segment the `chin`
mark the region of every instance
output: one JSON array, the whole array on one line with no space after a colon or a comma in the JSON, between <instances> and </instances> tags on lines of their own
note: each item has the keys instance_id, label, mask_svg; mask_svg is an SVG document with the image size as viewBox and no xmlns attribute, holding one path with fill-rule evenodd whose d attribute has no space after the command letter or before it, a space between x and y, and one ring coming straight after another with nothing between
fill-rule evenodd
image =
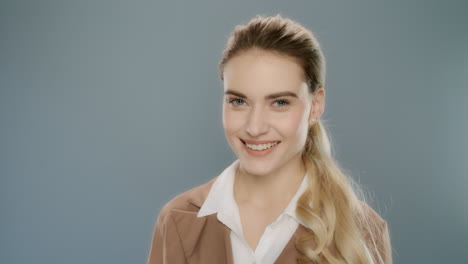
<instances>
[{"instance_id":1,"label":"chin","mask_svg":"<svg viewBox=\"0 0 468 264\"><path fill-rule=\"evenodd\" d=\"M241 166L244 171L245 172L251 175L260 176L269 175L274 170L271 166L271 162L264 160L266 161L257 161L250 159L246 160L241 158L240 160Z\"/></svg>"}]
</instances>

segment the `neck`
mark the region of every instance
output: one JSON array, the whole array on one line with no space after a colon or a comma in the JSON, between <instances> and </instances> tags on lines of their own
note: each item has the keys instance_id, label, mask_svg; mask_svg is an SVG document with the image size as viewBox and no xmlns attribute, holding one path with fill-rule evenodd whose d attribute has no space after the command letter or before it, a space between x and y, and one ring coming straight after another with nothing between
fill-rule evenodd
<instances>
[{"instance_id":1,"label":"neck","mask_svg":"<svg viewBox=\"0 0 468 264\"><path fill-rule=\"evenodd\" d=\"M280 204L287 204L297 191L302 181L306 171L303 161L300 157L294 157L291 163L268 175L253 175L239 168L237 169L234 184L234 196L237 203L249 203L261 208L271 207Z\"/></svg>"}]
</instances>

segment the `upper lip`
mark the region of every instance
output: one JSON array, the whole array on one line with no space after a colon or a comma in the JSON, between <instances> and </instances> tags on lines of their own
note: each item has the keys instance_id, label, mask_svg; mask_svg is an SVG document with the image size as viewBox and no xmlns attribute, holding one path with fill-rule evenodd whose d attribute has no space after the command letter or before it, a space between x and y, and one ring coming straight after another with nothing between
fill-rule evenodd
<instances>
[{"instance_id":1,"label":"upper lip","mask_svg":"<svg viewBox=\"0 0 468 264\"><path fill-rule=\"evenodd\" d=\"M241 141L243 141L245 143L256 145L262 144L266 144L270 143L279 142L278 140L260 140L262 141L255 140L251 140L241 139Z\"/></svg>"}]
</instances>

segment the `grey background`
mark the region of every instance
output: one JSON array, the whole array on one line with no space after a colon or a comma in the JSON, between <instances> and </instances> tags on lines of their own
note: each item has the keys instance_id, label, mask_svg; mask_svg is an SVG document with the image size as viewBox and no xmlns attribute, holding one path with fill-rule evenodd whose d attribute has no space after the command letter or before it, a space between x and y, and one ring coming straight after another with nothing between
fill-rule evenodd
<instances>
[{"instance_id":1,"label":"grey background","mask_svg":"<svg viewBox=\"0 0 468 264\"><path fill-rule=\"evenodd\" d=\"M217 64L227 37L236 24L244 23L257 14L273 15L280 13L301 23L316 33L327 59L327 103L324 118L329 123L337 159L374 197L373 205L390 224L395 263L467 263L468 229L467 186L468 158L468 51L468 5L466 1L254 1L93 1L0 1L0 263L145 263L155 220L160 208L176 194L205 182L217 175L235 159L225 140L221 120L222 84L218 78Z\"/></svg>"}]
</instances>

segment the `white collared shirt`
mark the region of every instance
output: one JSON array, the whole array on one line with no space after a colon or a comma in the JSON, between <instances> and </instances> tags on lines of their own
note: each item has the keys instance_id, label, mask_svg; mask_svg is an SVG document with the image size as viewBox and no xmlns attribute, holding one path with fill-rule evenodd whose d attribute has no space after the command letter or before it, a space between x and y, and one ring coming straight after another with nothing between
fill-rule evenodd
<instances>
[{"instance_id":1,"label":"white collared shirt","mask_svg":"<svg viewBox=\"0 0 468 264\"><path fill-rule=\"evenodd\" d=\"M283 212L274 222L267 226L254 252L244 239L238 207L233 194L234 179L236 170L239 164L239 160L236 160L220 174L213 184L206 199L196 217L202 217L216 213L218 220L231 229L230 236L234 261L235 264L272 264L279 256L301 222L296 215L295 210L297 201L307 187L308 179L306 175L297 191Z\"/></svg>"}]
</instances>

